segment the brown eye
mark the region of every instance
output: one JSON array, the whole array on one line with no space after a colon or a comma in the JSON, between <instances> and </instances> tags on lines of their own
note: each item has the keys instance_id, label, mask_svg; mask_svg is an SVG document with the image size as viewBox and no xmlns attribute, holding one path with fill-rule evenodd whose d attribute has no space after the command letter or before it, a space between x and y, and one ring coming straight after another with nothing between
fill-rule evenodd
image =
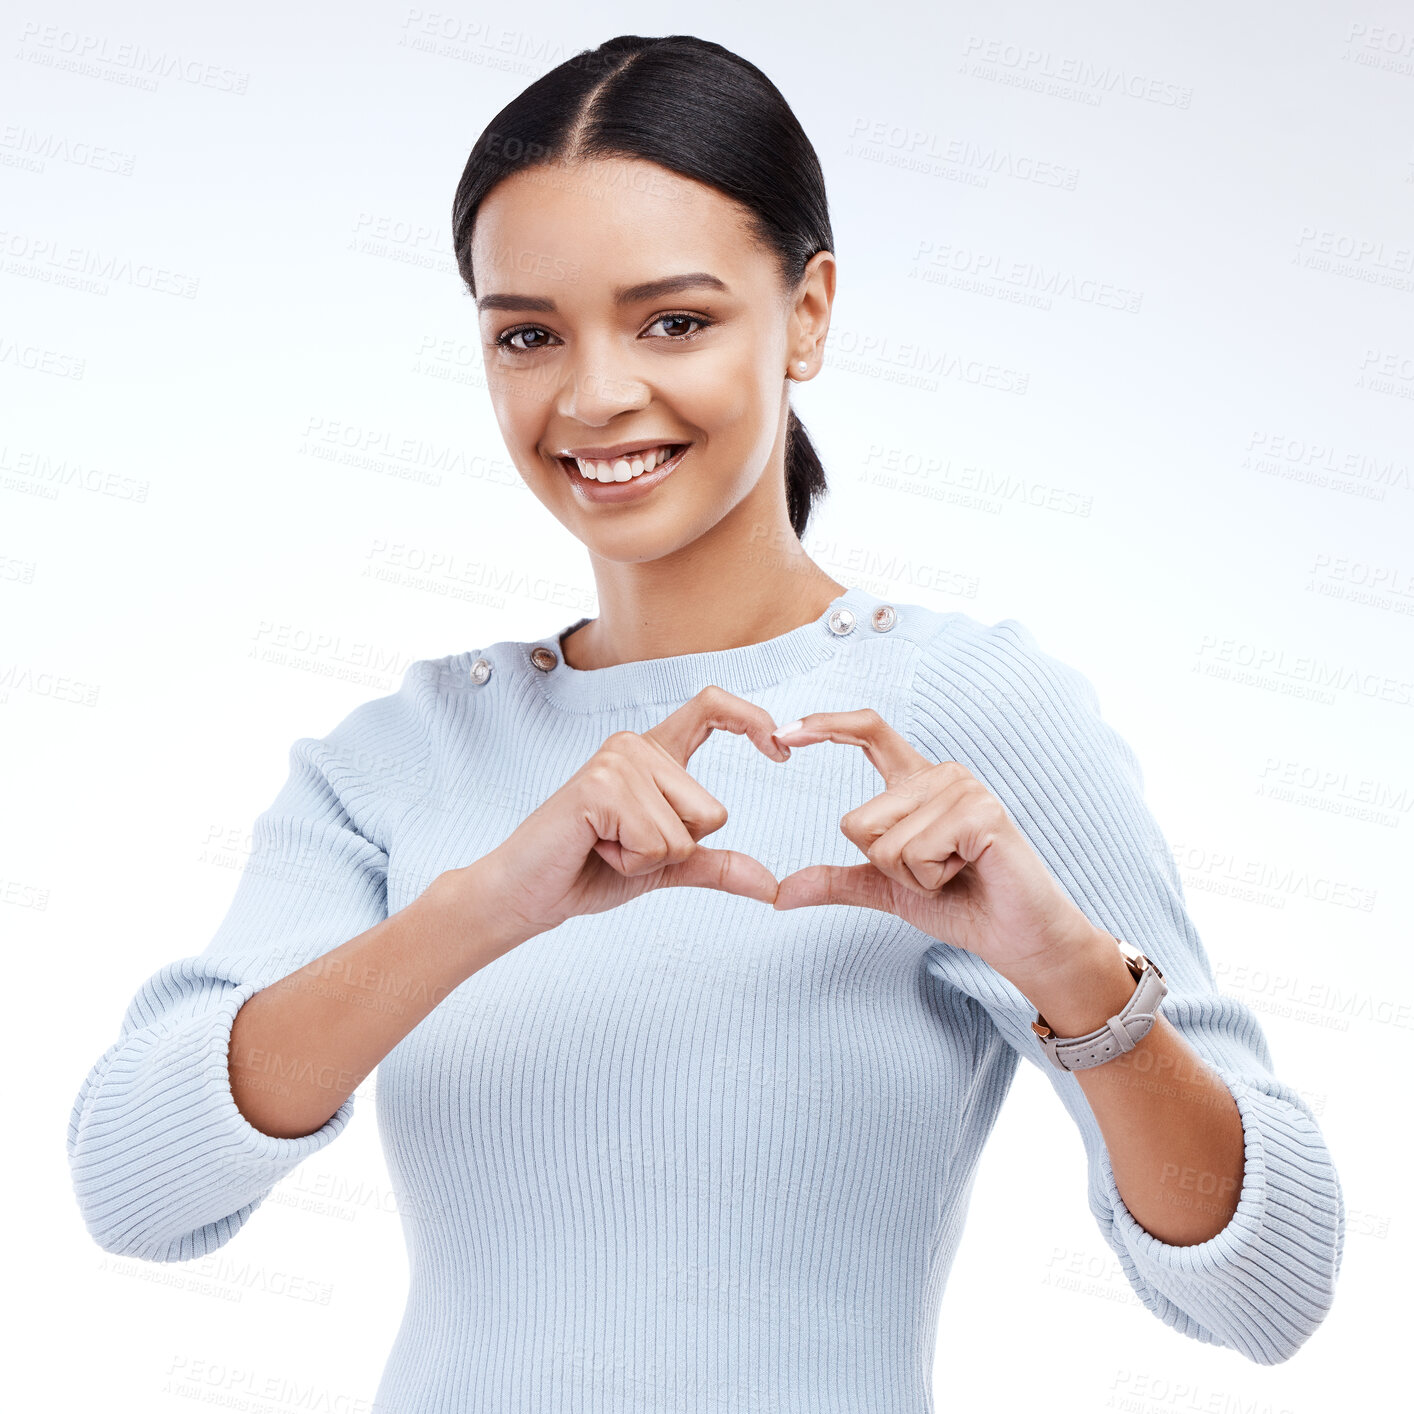
<instances>
[{"instance_id":1,"label":"brown eye","mask_svg":"<svg viewBox=\"0 0 1414 1414\"><path fill-rule=\"evenodd\" d=\"M507 348L517 352L524 352L533 351L546 345L543 344L518 344L511 342L519 336L548 335L548 331L538 326L520 326L504 332L495 340L497 347Z\"/></svg>"},{"instance_id":2,"label":"brown eye","mask_svg":"<svg viewBox=\"0 0 1414 1414\"><path fill-rule=\"evenodd\" d=\"M696 324L699 328L688 331L681 329L677 332L670 332L666 337L672 341L684 342L698 336L705 328L710 327L711 321L701 316L679 313L671 313L657 317L649 327L650 329L662 325L675 325Z\"/></svg>"}]
</instances>

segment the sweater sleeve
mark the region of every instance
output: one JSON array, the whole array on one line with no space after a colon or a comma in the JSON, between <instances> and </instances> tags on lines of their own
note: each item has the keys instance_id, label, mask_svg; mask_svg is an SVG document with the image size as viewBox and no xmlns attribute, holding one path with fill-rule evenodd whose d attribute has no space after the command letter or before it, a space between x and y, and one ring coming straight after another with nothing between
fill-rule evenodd
<instances>
[{"instance_id":1,"label":"sweater sleeve","mask_svg":"<svg viewBox=\"0 0 1414 1414\"><path fill-rule=\"evenodd\" d=\"M288 778L254 823L250 852L226 915L205 951L168 962L145 981L129 1003L117 1040L103 1053L83 1080L69 1118L67 1150L74 1189L87 1230L102 1248L115 1254L166 1262L199 1258L228 1243L282 1176L337 1137L353 1114L352 1094L319 1130L297 1138L273 1137L251 1126L234 1103L227 1064L232 1023L250 996L387 918L387 852L356 825L347 805L351 797L371 808L381 788L367 779L367 762L378 762L385 787L417 736L409 706L422 676L413 665L396 694L361 705L324 739L300 738L290 748ZM368 729L393 728L393 733L371 742Z\"/></svg>"},{"instance_id":2,"label":"sweater sleeve","mask_svg":"<svg viewBox=\"0 0 1414 1414\"><path fill-rule=\"evenodd\" d=\"M1321 1323L1332 1303L1344 1246L1345 1206L1334 1163L1311 1110L1296 1091L1276 1077L1265 1037L1251 1009L1218 991L1204 947L1189 915L1171 850L1144 800L1142 772L1132 747L1101 717L1094 687L1080 672L1041 650L1027 628L1011 618L989 627L955 614L947 630L921 648L915 681L912 726L924 754L961 762L994 792L1077 906L1105 931L1138 947L1159 964L1170 987L1161 1011L1228 1087L1241 1114L1245 1147L1244 1177L1236 1210L1220 1233L1199 1244L1172 1245L1151 1234L1131 1215L1118 1190L1101 1130L1075 1077L1049 1064L1030 1025L1037 1013L1017 988L972 954L940 941L928 949L923 962L932 977L980 999L1008 1044L1046 1075L1078 1127L1086 1155L1089 1206L1133 1289L1148 1309L1185 1336L1235 1350L1264 1366L1288 1360Z\"/></svg>"}]
</instances>

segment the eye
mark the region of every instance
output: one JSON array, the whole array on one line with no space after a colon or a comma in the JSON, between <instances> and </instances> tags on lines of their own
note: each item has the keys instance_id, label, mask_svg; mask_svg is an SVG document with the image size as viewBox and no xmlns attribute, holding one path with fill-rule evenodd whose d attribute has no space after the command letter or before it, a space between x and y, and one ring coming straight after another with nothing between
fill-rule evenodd
<instances>
[{"instance_id":1,"label":"eye","mask_svg":"<svg viewBox=\"0 0 1414 1414\"><path fill-rule=\"evenodd\" d=\"M517 353L532 352L547 346L543 344L518 344L511 342L519 336L537 334L548 335L548 331L539 326L518 326L500 334L494 341L496 347L506 349Z\"/></svg>"},{"instance_id":2,"label":"eye","mask_svg":"<svg viewBox=\"0 0 1414 1414\"><path fill-rule=\"evenodd\" d=\"M704 317L683 312L675 312L658 316L648 327L652 328L665 323L694 323L701 327L690 332L671 334L665 336L672 341L683 342L696 337L714 322Z\"/></svg>"},{"instance_id":3,"label":"eye","mask_svg":"<svg viewBox=\"0 0 1414 1414\"><path fill-rule=\"evenodd\" d=\"M538 351L551 346L546 340L559 341L541 326L523 325L502 332L494 341L494 346L513 354L524 354ZM697 337L715 322L707 317L683 312L672 312L656 317L647 329L661 325L676 325L691 324L699 327L686 331L668 333L659 337L671 342L686 342ZM534 336L543 336L540 342L526 342Z\"/></svg>"}]
</instances>

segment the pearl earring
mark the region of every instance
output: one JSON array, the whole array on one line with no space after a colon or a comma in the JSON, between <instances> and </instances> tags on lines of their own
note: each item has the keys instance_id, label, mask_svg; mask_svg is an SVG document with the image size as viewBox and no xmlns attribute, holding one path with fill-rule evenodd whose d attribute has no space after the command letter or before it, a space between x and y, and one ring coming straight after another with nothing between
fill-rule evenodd
<instances>
[{"instance_id":1,"label":"pearl earring","mask_svg":"<svg viewBox=\"0 0 1414 1414\"><path fill-rule=\"evenodd\" d=\"M802 360L797 363L797 368L799 372L803 373L807 371L808 365L806 361Z\"/></svg>"}]
</instances>

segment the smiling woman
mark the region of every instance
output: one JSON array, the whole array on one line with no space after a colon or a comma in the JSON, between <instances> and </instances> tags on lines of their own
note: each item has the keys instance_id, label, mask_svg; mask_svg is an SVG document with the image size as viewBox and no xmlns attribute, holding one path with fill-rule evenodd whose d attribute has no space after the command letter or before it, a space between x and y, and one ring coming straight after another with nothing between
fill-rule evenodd
<instances>
[{"instance_id":1,"label":"smiling woman","mask_svg":"<svg viewBox=\"0 0 1414 1414\"><path fill-rule=\"evenodd\" d=\"M835 286L836 264L823 179L816 154L783 97L759 69L721 47L684 35L652 40L626 35L545 75L496 115L472 149L452 207L453 240L461 276L476 300L493 408L512 458L534 494L589 550L603 612L564 646L569 659L588 667L668 652L752 642L809 618L841 590L800 548L812 505L826 488L821 463L789 401L789 384L819 371ZM749 578L758 591L746 600L727 600L706 626L695 606L718 591L722 576ZM651 626L635 608L647 595L656 603ZM670 455L653 467L634 456L667 448Z\"/></svg>"},{"instance_id":2,"label":"smiling woman","mask_svg":"<svg viewBox=\"0 0 1414 1414\"><path fill-rule=\"evenodd\" d=\"M981 1153L1020 1060L1042 1068L1083 1139L1090 1209L1143 1305L1177 1331L1266 1365L1290 1358L1329 1310L1345 1237L1342 1192L1320 1130L1301 1096L1277 1078L1254 1014L1218 991L1132 751L1100 714L1094 689L1011 618L994 625L838 584L804 552L800 538L825 478L789 400L790 381L819 372L837 276L820 165L783 97L757 67L709 41L620 36L553 69L498 113L473 147L452 208L459 271L475 298L491 400L510 455L540 504L587 547L602 611L529 642L506 640L412 664L396 693L361 704L325 738L295 741L287 783L259 820L233 906L210 945L149 977L74 1102L67 1145L89 1231L107 1250L161 1262L198 1258L231 1241L280 1178L335 1138L352 1116L355 1086L379 1065L378 1121L410 1251L410 1291L376 1404L397 1413L770 1409L775 1414L913 1414L930 1407L940 1305Z\"/></svg>"}]
</instances>

